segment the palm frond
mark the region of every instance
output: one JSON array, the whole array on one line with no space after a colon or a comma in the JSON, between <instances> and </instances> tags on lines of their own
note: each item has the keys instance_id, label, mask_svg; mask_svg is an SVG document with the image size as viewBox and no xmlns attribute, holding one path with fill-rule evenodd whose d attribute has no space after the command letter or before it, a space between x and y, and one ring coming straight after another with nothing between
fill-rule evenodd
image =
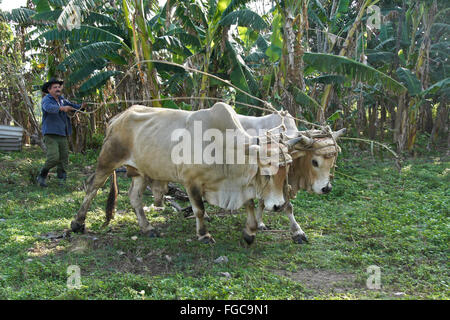
<instances>
[{"instance_id":1,"label":"palm frond","mask_svg":"<svg viewBox=\"0 0 450 320\"><path fill-rule=\"evenodd\" d=\"M11 21L21 24L29 24L33 23L33 19L31 17L37 13L33 10L26 8L15 8L17 9L12 9L11 12L2 12L1 16L0 18L3 20L8 22Z\"/></svg>"},{"instance_id":2,"label":"palm frond","mask_svg":"<svg viewBox=\"0 0 450 320\"><path fill-rule=\"evenodd\" d=\"M195 2L189 4L188 7L189 12L189 16L192 21L192 22L196 22L205 26L208 24L207 13L203 11L202 7L199 4ZM192 24L195 25L195 24L196 23Z\"/></svg>"},{"instance_id":3,"label":"palm frond","mask_svg":"<svg viewBox=\"0 0 450 320\"><path fill-rule=\"evenodd\" d=\"M245 5L250 1L248 0L231 0L231 1L227 7L223 12L222 14L222 18L226 16L239 7L243 7Z\"/></svg>"},{"instance_id":4,"label":"palm frond","mask_svg":"<svg viewBox=\"0 0 450 320\"><path fill-rule=\"evenodd\" d=\"M176 54L187 56L191 56L192 52L184 46L180 40L177 37L165 35L165 36L158 37L156 38L154 43L153 50L156 51L163 49L166 49Z\"/></svg>"},{"instance_id":5,"label":"palm frond","mask_svg":"<svg viewBox=\"0 0 450 320\"><path fill-rule=\"evenodd\" d=\"M367 49L366 54L369 64L374 64L380 62L387 63L392 62L395 58L395 54L391 52L372 50L368 50Z\"/></svg>"},{"instance_id":6,"label":"palm frond","mask_svg":"<svg viewBox=\"0 0 450 320\"><path fill-rule=\"evenodd\" d=\"M231 83L242 90L250 93L256 95L259 90L259 88L256 81L253 77L241 56L239 55L231 42L227 40L226 43L226 47L228 56L229 56L232 67L230 77ZM236 102L240 102L257 105L260 104L256 100L249 97L241 92L236 92Z\"/></svg>"},{"instance_id":7,"label":"palm frond","mask_svg":"<svg viewBox=\"0 0 450 320\"><path fill-rule=\"evenodd\" d=\"M369 66L348 58L331 54L319 53L304 53L303 58L304 62L309 65L320 71L329 73L333 72L353 78L363 82L366 82L372 85L380 81L386 89L396 93L401 93L406 91L407 89L399 82L385 74Z\"/></svg>"},{"instance_id":8,"label":"palm frond","mask_svg":"<svg viewBox=\"0 0 450 320\"><path fill-rule=\"evenodd\" d=\"M71 54L62 62L59 64L58 68L65 71L68 67L72 69L79 66L84 64L94 59L105 56L109 54L117 52L118 49L122 47L122 44L116 42L108 41L103 41L90 44L82 47L76 50Z\"/></svg>"},{"instance_id":9,"label":"palm frond","mask_svg":"<svg viewBox=\"0 0 450 320\"><path fill-rule=\"evenodd\" d=\"M120 42L123 40L120 37L112 33L94 26L85 25L81 25L80 28L74 29L70 31L64 30L53 29L43 33L41 36L42 37L49 41L56 40L65 40L67 39L78 42L78 41L97 42L105 41Z\"/></svg>"},{"instance_id":10,"label":"palm frond","mask_svg":"<svg viewBox=\"0 0 450 320\"><path fill-rule=\"evenodd\" d=\"M118 25L118 22L115 20L110 16L96 12L89 12L85 19L83 21L84 24L88 24L91 25L95 24L100 25Z\"/></svg>"},{"instance_id":11,"label":"palm frond","mask_svg":"<svg viewBox=\"0 0 450 320\"><path fill-rule=\"evenodd\" d=\"M263 61L264 59L268 59L268 55L267 57L264 52L254 52L245 57L244 61L247 63L259 63Z\"/></svg>"},{"instance_id":12,"label":"palm frond","mask_svg":"<svg viewBox=\"0 0 450 320\"><path fill-rule=\"evenodd\" d=\"M84 95L94 90L98 89L102 86L113 76L120 74L124 73L123 72L114 70L109 70L107 71L101 72L95 75L85 82L83 84L80 88L79 91L82 95Z\"/></svg>"},{"instance_id":13,"label":"palm frond","mask_svg":"<svg viewBox=\"0 0 450 320\"><path fill-rule=\"evenodd\" d=\"M256 13L247 9L242 10L238 10L230 13L222 18L219 23L220 25L225 26L236 24L239 26L246 27L250 28L254 30L262 30L268 28L267 23Z\"/></svg>"},{"instance_id":14,"label":"palm frond","mask_svg":"<svg viewBox=\"0 0 450 320\"><path fill-rule=\"evenodd\" d=\"M54 10L41 12L39 12L32 16L33 20L35 20L41 22L53 22L53 23L57 21L62 12L62 9L58 9Z\"/></svg>"},{"instance_id":15,"label":"palm frond","mask_svg":"<svg viewBox=\"0 0 450 320\"><path fill-rule=\"evenodd\" d=\"M87 78L92 75L94 71L103 69L107 64L108 60L101 58L94 60L88 64L84 65L79 69L71 73L68 78L65 84L68 86L70 86L83 80Z\"/></svg>"},{"instance_id":16,"label":"palm frond","mask_svg":"<svg viewBox=\"0 0 450 320\"><path fill-rule=\"evenodd\" d=\"M268 49L269 45L268 41L266 39L265 40L263 36L259 35L256 41L256 44L258 48L260 51L264 52Z\"/></svg>"},{"instance_id":17,"label":"palm frond","mask_svg":"<svg viewBox=\"0 0 450 320\"><path fill-rule=\"evenodd\" d=\"M54 7L63 7L67 5L70 1L71 0L48 0L50 5Z\"/></svg>"},{"instance_id":18,"label":"palm frond","mask_svg":"<svg viewBox=\"0 0 450 320\"><path fill-rule=\"evenodd\" d=\"M314 77L316 78L305 79L305 82L308 84L322 83L323 84L340 84L344 82L345 81L345 77L340 75L321 75L323 76Z\"/></svg>"},{"instance_id":19,"label":"palm frond","mask_svg":"<svg viewBox=\"0 0 450 320\"><path fill-rule=\"evenodd\" d=\"M440 93L442 93L444 91L447 96L449 96L450 82L450 78L446 78L432 85L427 89L422 92L422 94L424 97L434 95L439 92Z\"/></svg>"},{"instance_id":20,"label":"palm frond","mask_svg":"<svg viewBox=\"0 0 450 320\"><path fill-rule=\"evenodd\" d=\"M36 0L34 1L33 1L36 6L35 10L38 12L46 12L51 10L50 5L48 0Z\"/></svg>"},{"instance_id":21,"label":"palm frond","mask_svg":"<svg viewBox=\"0 0 450 320\"><path fill-rule=\"evenodd\" d=\"M441 41L430 46L432 51L437 50L448 51L448 49L450 46L450 41Z\"/></svg>"},{"instance_id":22,"label":"palm frond","mask_svg":"<svg viewBox=\"0 0 450 320\"><path fill-rule=\"evenodd\" d=\"M383 48L386 44L391 42L395 42L395 38L394 37L390 37L390 38L383 41L374 48L374 49L379 50Z\"/></svg>"},{"instance_id":23,"label":"palm frond","mask_svg":"<svg viewBox=\"0 0 450 320\"><path fill-rule=\"evenodd\" d=\"M308 13L309 15L313 14L313 16L317 19L316 22L324 28L326 24L330 22L327 13L320 0L314 0L309 3ZM317 11L312 9L317 9L318 13L314 12Z\"/></svg>"},{"instance_id":24,"label":"palm frond","mask_svg":"<svg viewBox=\"0 0 450 320\"><path fill-rule=\"evenodd\" d=\"M198 38L198 37L195 36L186 32L183 28L177 28L170 30L165 34L169 36L172 35L176 37L180 40L182 44L194 47L195 48L200 48L201 44Z\"/></svg>"},{"instance_id":25,"label":"palm frond","mask_svg":"<svg viewBox=\"0 0 450 320\"><path fill-rule=\"evenodd\" d=\"M294 87L293 91L293 95L296 102L302 106L308 107L317 110L321 108L320 104L312 98L307 95L307 94L296 87Z\"/></svg>"},{"instance_id":26,"label":"palm frond","mask_svg":"<svg viewBox=\"0 0 450 320\"><path fill-rule=\"evenodd\" d=\"M400 67L396 71L396 73L401 82L405 85L407 89L410 96L414 96L420 94L422 90L422 85L419 79L408 69Z\"/></svg>"}]
</instances>

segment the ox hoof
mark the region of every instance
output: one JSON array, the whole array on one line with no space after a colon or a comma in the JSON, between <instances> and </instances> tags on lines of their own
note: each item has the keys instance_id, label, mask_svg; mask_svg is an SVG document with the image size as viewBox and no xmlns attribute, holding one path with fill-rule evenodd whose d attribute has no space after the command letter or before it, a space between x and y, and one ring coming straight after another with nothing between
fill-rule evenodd
<instances>
[{"instance_id":1,"label":"ox hoof","mask_svg":"<svg viewBox=\"0 0 450 320\"><path fill-rule=\"evenodd\" d=\"M150 238L155 238L160 237L160 232L154 229L150 230L149 230L145 232L144 231L144 235Z\"/></svg>"},{"instance_id":2,"label":"ox hoof","mask_svg":"<svg viewBox=\"0 0 450 320\"><path fill-rule=\"evenodd\" d=\"M256 235L250 235L247 233L245 229L243 231L243 238L248 245L254 244L252 243L254 242L256 237L254 236Z\"/></svg>"},{"instance_id":3,"label":"ox hoof","mask_svg":"<svg viewBox=\"0 0 450 320\"><path fill-rule=\"evenodd\" d=\"M85 231L85 224L81 224L73 220L71 223L71 229L73 232L80 233L84 233Z\"/></svg>"},{"instance_id":4,"label":"ox hoof","mask_svg":"<svg viewBox=\"0 0 450 320\"><path fill-rule=\"evenodd\" d=\"M294 243L299 244L308 243L308 240L305 233L301 233L303 234L298 234L292 237L292 238L294 242Z\"/></svg>"},{"instance_id":5,"label":"ox hoof","mask_svg":"<svg viewBox=\"0 0 450 320\"><path fill-rule=\"evenodd\" d=\"M204 236L199 238L198 240L203 243L206 244L214 244L215 242L215 241L212 236L208 235L206 235Z\"/></svg>"},{"instance_id":6,"label":"ox hoof","mask_svg":"<svg viewBox=\"0 0 450 320\"><path fill-rule=\"evenodd\" d=\"M264 224L260 224L258 227L258 230L262 231L266 231L271 229Z\"/></svg>"}]
</instances>

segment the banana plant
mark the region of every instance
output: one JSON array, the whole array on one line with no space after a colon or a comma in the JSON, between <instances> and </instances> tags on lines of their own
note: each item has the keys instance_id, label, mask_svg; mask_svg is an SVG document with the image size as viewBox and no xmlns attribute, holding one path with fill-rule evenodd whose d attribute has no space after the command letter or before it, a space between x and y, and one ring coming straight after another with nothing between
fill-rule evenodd
<instances>
[{"instance_id":1,"label":"banana plant","mask_svg":"<svg viewBox=\"0 0 450 320\"><path fill-rule=\"evenodd\" d=\"M190 37L183 36L187 40L196 40L197 44L190 43L194 52L192 56L187 59L189 65L196 67L207 73L220 73L224 77L229 71L231 83L246 91L251 90L252 77L250 69L246 66L241 56L239 38L232 39L228 36L231 25L237 25L241 32L239 36L243 38L251 32L260 31L268 28L267 23L256 13L243 7L249 0L210 0L206 2L196 1L175 1L172 5L176 8L174 16L179 22L181 27L189 32ZM200 97L204 98L211 94L213 89L219 85L223 87L223 83L217 83L206 74L202 74L198 80L198 92ZM236 100L244 102L250 102L242 94L236 93ZM201 99L199 103L199 108L205 107L205 100ZM193 75L194 83L199 76Z\"/></svg>"}]
</instances>

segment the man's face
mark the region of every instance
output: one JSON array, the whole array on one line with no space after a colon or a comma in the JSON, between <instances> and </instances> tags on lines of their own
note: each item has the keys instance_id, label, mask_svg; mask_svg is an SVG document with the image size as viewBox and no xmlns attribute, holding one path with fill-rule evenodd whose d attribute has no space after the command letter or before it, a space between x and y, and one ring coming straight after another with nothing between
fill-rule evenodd
<instances>
[{"instance_id":1,"label":"man's face","mask_svg":"<svg viewBox=\"0 0 450 320\"><path fill-rule=\"evenodd\" d=\"M56 83L54 84L53 84L49 87L48 92L53 96L60 96L62 91L62 86L60 84Z\"/></svg>"}]
</instances>

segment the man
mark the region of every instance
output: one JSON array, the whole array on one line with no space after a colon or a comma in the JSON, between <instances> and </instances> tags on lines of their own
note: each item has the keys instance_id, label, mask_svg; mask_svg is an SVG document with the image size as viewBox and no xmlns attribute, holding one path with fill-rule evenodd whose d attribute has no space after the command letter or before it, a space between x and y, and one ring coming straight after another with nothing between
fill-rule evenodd
<instances>
[{"instance_id":1,"label":"man","mask_svg":"<svg viewBox=\"0 0 450 320\"><path fill-rule=\"evenodd\" d=\"M42 100L42 109L43 113L42 122L42 132L44 136L44 142L47 148L46 161L37 178L37 183L42 187L47 187L46 178L50 169L57 166L57 176L59 180L59 184L63 185L66 179L66 171L68 164L69 147L67 137L72 133L71 124L67 112L80 109L84 107L85 103L81 105L76 104L69 101L62 96L62 89L63 81L52 78L42 86L42 91L47 94Z\"/></svg>"}]
</instances>

